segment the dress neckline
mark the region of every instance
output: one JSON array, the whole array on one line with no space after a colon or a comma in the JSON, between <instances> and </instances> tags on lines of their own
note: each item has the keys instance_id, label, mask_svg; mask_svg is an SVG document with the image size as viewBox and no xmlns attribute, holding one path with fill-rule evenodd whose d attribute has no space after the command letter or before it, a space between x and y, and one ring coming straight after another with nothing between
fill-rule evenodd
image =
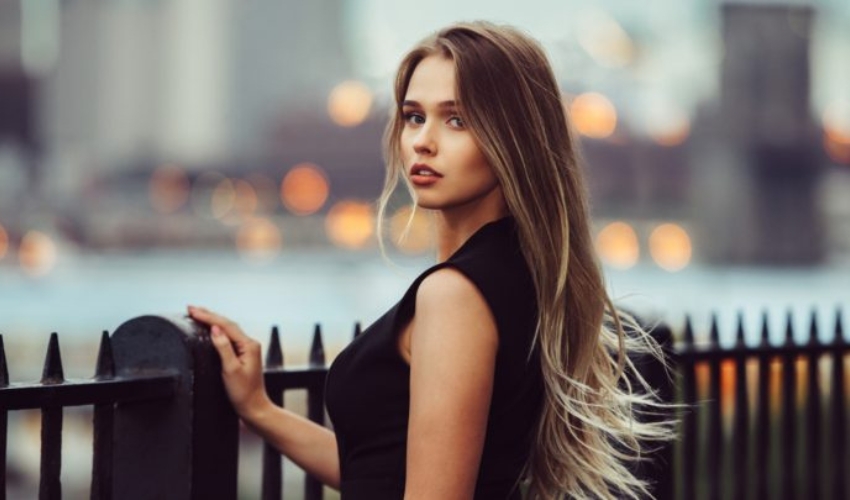
<instances>
[{"instance_id":1,"label":"dress neckline","mask_svg":"<svg viewBox=\"0 0 850 500\"><path fill-rule=\"evenodd\" d=\"M480 227L471 235L444 261L434 264L438 265L444 262L448 262L455 258L471 245L474 241L481 238L481 235L486 233L493 229L501 227L512 227L514 223L514 218L510 215L508 215L484 224Z\"/></svg>"}]
</instances>

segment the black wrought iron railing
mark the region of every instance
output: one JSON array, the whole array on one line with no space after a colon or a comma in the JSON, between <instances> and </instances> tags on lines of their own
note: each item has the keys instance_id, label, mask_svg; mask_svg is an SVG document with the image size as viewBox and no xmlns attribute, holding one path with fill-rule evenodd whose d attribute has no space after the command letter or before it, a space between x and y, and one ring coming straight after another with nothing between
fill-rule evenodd
<instances>
[{"instance_id":1,"label":"black wrought iron railing","mask_svg":"<svg viewBox=\"0 0 850 500\"><path fill-rule=\"evenodd\" d=\"M691 408L681 412L682 440L677 446L677 491L679 498L790 499L847 499L850 474L846 452L848 423L846 365L850 346L844 334L841 314L838 310L832 323L831 340L821 341L819 317L812 312L805 342L796 343L792 315L787 315L783 343L772 345L767 315L763 315L759 345L747 345L743 317L739 314L734 347L721 347L716 315L711 321L707 343L697 345L691 321L687 321L682 340L673 352L679 379L678 400Z\"/></svg>"},{"instance_id":2,"label":"black wrought iron railing","mask_svg":"<svg viewBox=\"0 0 850 500\"><path fill-rule=\"evenodd\" d=\"M678 344L667 344L674 378L656 364L640 366L646 377L667 399L680 404L681 439L653 455L657 462L643 471L655 484L659 499L774 498L847 498L849 475L847 453L847 344L839 311L830 340L821 343L817 316L812 316L807 340L797 344L789 314L783 343L773 346L765 317L759 345L746 345L743 318L739 318L734 347L721 346L716 316L708 330L707 342L699 343L689 320ZM91 499L171 498L176 499L237 498L239 421L228 403L221 381L220 362L206 330L184 318L146 316L127 321L111 335L103 334L94 378L86 380L64 380L57 334L51 336L41 382L10 385L1 336L0 342L0 500L6 499L7 412L23 409L41 409L42 420L40 498L61 498L60 481L63 407L89 405L94 409ZM274 327L266 354L265 383L272 401L283 407L287 390L304 390L307 394L307 418L325 425L324 388L327 371L321 332L317 325L306 367L285 367L278 330ZM263 447L261 497L266 500L282 498L284 481L281 455L267 444ZM307 474L302 497L311 500L323 499L322 484ZM663 339L671 334L663 324L654 331Z\"/></svg>"}]
</instances>

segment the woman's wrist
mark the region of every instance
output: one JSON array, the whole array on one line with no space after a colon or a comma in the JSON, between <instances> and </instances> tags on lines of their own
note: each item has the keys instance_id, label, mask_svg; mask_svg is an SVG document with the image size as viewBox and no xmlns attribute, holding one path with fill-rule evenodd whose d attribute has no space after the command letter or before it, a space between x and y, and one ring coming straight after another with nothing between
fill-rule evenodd
<instances>
[{"instance_id":1,"label":"woman's wrist","mask_svg":"<svg viewBox=\"0 0 850 500\"><path fill-rule=\"evenodd\" d=\"M270 399L264 389L243 406L235 408L238 415L244 422L252 426L256 427L273 408L274 404Z\"/></svg>"}]
</instances>

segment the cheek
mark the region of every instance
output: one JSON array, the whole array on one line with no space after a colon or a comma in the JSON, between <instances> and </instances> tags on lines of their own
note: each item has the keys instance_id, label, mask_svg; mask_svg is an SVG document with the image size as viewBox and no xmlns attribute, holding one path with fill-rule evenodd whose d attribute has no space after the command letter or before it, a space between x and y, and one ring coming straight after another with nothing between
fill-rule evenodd
<instances>
[{"instance_id":1,"label":"cheek","mask_svg":"<svg viewBox=\"0 0 850 500\"><path fill-rule=\"evenodd\" d=\"M476 144L472 141L469 141L463 148L464 163L469 166L469 168L485 176L489 176L492 175L492 170L488 162L483 154Z\"/></svg>"}]
</instances>

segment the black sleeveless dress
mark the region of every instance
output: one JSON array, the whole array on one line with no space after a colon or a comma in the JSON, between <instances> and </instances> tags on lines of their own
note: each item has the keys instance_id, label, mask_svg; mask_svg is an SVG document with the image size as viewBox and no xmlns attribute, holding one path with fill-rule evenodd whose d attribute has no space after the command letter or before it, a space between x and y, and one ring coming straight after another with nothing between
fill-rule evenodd
<instances>
[{"instance_id":1,"label":"black sleeveless dress","mask_svg":"<svg viewBox=\"0 0 850 500\"><path fill-rule=\"evenodd\" d=\"M340 463L342 500L387 500L403 498L406 467L406 445L408 429L410 370L397 350L397 334L414 314L416 292L424 277L443 267L453 267L470 279L482 293L496 321L499 338L493 391L486 434L475 494L475 500L521 499L517 483L523 466L530 452L543 399L543 389L538 352L529 354L538 314L532 278L520 250L514 220L509 217L486 224L470 237L449 259L426 270L414 281L400 301L360 335L336 357L329 370L326 385L326 406L336 433Z\"/></svg>"}]
</instances>

